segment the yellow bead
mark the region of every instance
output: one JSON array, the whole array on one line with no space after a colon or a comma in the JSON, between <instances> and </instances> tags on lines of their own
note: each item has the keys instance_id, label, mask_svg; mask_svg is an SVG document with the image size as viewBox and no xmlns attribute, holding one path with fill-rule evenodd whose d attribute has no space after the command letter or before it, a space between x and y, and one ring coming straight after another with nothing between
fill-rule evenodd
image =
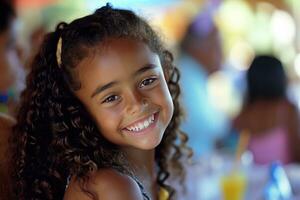
<instances>
[{"instance_id":1,"label":"yellow bead","mask_svg":"<svg viewBox=\"0 0 300 200\"><path fill-rule=\"evenodd\" d=\"M160 186L159 196L159 200L168 200L169 198L169 193L165 188L161 187Z\"/></svg>"}]
</instances>

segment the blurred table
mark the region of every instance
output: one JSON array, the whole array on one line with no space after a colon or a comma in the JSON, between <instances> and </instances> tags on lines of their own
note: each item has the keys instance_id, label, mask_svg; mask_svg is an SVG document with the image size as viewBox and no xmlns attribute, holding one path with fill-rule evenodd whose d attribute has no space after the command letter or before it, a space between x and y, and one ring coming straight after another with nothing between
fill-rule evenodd
<instances>
[{"instance_id":1,"label":"blurred table","mask_svg":"<svg viewBox=\"0 0 300 200\"><path fill-rule=\"evenodd\" d=\"M225 155L219 153L217 154L207 155L200 160L191 165L186 166L187 170L186 183L187 187L187 191L185 195L179 197L179 199L190 200L222 200L222 195L220 189L220 178L224 172L224 168L231 164L234 160L231 156ZM261 200L263 195L263 191L268 180L269 176L269 166L255 165L251 163L246 163L245 170L247 177L247 186L245 198L244 200ZM294 196L292 200L300 200L300 164L290 164L283 167L288 177L292 190Z\"/></svg>"}]
</instances>

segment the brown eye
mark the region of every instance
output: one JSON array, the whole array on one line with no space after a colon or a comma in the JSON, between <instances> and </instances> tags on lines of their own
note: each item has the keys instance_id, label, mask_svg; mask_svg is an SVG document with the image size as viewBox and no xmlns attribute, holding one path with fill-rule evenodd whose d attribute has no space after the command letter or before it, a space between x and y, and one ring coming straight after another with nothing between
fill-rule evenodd
<instances>
[{"instance_id":1,"label":"brown eye","mask_svg":"<svg viewBox=\"0 0 300 200\"><path fill-rule=\"evenodd\" d=\"M103 101L101 102L103 103L110 103L115 101L119 99L120 97L116 95L112 95L108 97Z\"/></svg>"},{"instance_id":2,"label":"brown eye","mask_svg":"<svg viewBox=\"0 0 300 200\"><path fill-rule=\"evenodd\" d=\"M139 86L140 88L151 85L158 79L154 77L152 77L150 78L144 79L140 84Z\"/></svg>"}]
</instances>

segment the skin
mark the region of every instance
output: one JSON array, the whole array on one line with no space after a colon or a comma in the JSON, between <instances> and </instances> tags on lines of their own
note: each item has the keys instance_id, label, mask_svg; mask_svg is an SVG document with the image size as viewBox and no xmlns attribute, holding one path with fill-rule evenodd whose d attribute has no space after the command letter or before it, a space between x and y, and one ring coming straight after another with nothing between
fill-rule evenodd
<instances>
[{"instance_id":1,"label":"skin","mask_svg":"<svg viewBox=\"0 0 300 200\"><path fill-rule=\"evenodd\" d=\"M300 148L300 128L299 124L300 116L299 118L298 108L287 99L283 98L282 99L272 100L257 100L253 103L245 107L239 115L237 116L233 122L234 127L238 130L241 131L246 129L250 130L251 134L257 137L269 132L267 131L278 127L284 127L288 133L291 161L291 162L295 162L300 163L300 154L299 156Z\"/></svg>"},{"instance_id":2,"label":"skin","mask_svg":"<svg viewBox=\"0 0 300 200\"><path fill-rule=\"evenodd\" d=\"M142 182L151 199L157 199L157 191L154 154L155 147L161 142L164 132L168 125L172 117L174 108L171 97L160 61L159 56L151 51L147 45L143 43L128 39L110 39L101 44L92 56L83 60L76 69L79 75L79 80L82 87L75 94L82 102L91 115L98 127L102 135L109 141L119 146L126 156L133 167L136 175ZM118 187L118 183L114 183L115 187L89 187L93 193L101 195L101 199L120 199L124 200L129 199L140 199L129 195L132 193L127 191L137 191L140 195L140 190L130 177L125 177L111 170L111 176L118 180L120 177L120 182L130 188ZM139 122L143 122L151 116L155 116L154 123L142 132L137 133L128 130ZM94 179L95 185L101 185L110 184L111 177L100 170L94 176L99 178ZM104 197L111 192L120 194L120 198ZM76 181L69 186L76 185ZM130 196L125 197L125 193Z\"/></svg>"},{"instance_id":3,"label":"skin","mask_svg":"<svg viewBox=\"0 0 300 200\"><path fill-rule=\"evenodd\" d=\"M0 114L0 181L0 196L4 199L2 200L10 199L10 181L8 176L9 172L9 167L7 158L9 157L8 147L8 143L9 135L11 134L12 128L15 124L16 122L13 118L8 115L1 113Z\"/></svg>"},{"instance_id":4,"label":"skin","mask_svg":"<svg viewBox=\"0 0 300 200\"><path fill-rule=\"evenodd\" d=\"M119 200L123 199L127 200L143 200L143 197L137 184L133 179L128 176L120 174L114 170L110 169L103 169L92 175L87 185L90 193L94 195L96 199L113 200ZM81 191L79 184L76 180L72 180L64 196L64 200L90 200L94 198Z\"/></svg>"}]
</instances>

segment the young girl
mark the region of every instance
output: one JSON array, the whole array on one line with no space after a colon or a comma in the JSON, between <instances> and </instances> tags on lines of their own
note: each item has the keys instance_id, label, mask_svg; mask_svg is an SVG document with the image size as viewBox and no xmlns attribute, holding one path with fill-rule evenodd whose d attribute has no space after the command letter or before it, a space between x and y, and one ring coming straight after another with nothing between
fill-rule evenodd
<instances>
[{"instance_id":1,"label":"young girl","mask_svg":"<svg viewBox=\"0 0 300 200\"><path fill-rule=\"evenodd\" d=\"M161 41L149 25L131 11L113 8L108 4L91 15L75 20L69 24L60 23L55 32L48 34L32 65L32 70L27 79L27 87L22 96L22 101L12 139L12 158L14 186L17 199L47 199L82 200L97 199L106 200L173 199L175 190L165 182L170 175L170 166L177 177L183 176L183 167L179 159L185 152L186 136L178 129L180 121L180 113L178 98L180 92L178 83L179 75L177 68L173 64L172 55L162 45Z\"/></svg>"}]
</instances>

